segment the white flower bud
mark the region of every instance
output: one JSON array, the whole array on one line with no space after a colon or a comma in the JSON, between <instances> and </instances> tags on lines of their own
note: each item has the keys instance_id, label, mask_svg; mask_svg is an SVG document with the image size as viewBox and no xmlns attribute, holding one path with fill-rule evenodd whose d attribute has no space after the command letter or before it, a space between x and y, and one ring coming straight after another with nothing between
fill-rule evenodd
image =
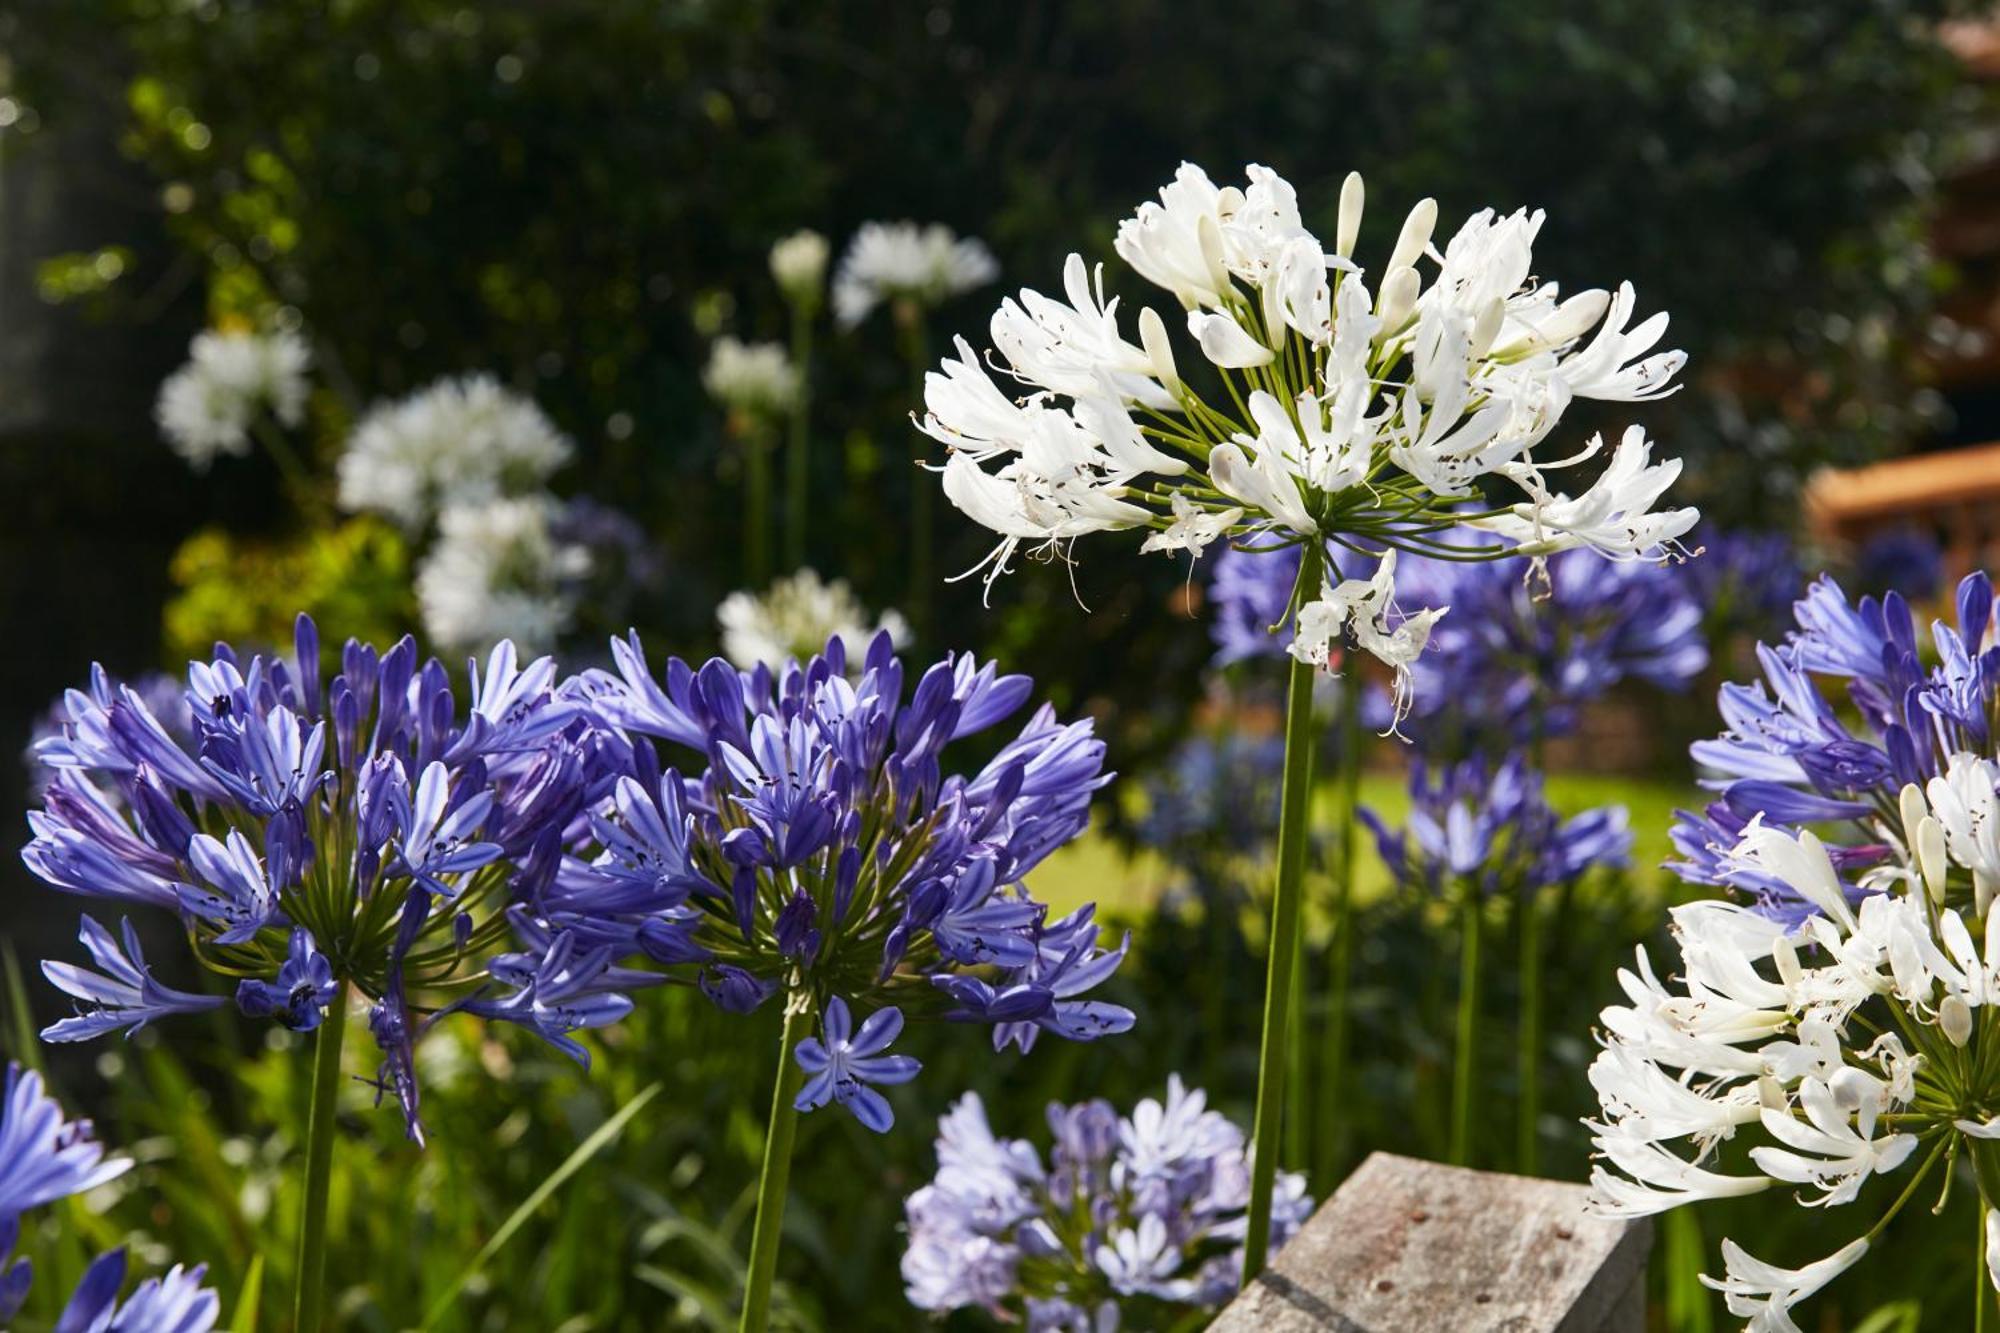
<instances>
[{"instance_id":1,"label":"white flower bud","mask_svg":"<svg viewBox=\"0 0 2000 1333\"><path fill-rule=\"evenodd\" d=\"M1973 1016L1970 1008L1962 998L1956 995L1946 995L1938 1007L1938 1023L1947 1038L1955 1047L1964 1048L1971 1039L1973 1027Z\"/></svg>"},{"instance_id":2,"label":"white flower bud","mask_svg":"<svg viewBox=\"0 0 2000 1333\"><path fill-rule=\"evenodd\" d=\"M814 305L820 297L829 255L829 246L825 236L806 228L783 238L773 245L769 255L769 265L774 279L785 297L793 302Z\"/></svg>"},{"instance_id":3,"label":"white flower bud","mask_svg":"<svg viewBox=\"0 0 2000 1333\"><path fill-rule=\"evenodd\" d=\"M1138 324L1141 346L1147 355L1152 373L1169 391L1178 394L1181 384L1171 344L1163 319L1149 306L1140 312Z\"/></svg>"},{"instance_id":4,"label":"white flower bud","mask_svg":"<svg viewBox=\"0 0 2000 1333\"><path fill-rule=\"evenodd\" d=\"M1404 224L1395 247L1385 268L1385 272L1393 272L1399 268L1413 267L1429 243L1438 215L1436 200L1427 197L1413 207Z\"/></svg>"},{"instance_id":5,"label":"white flower bud","mask_svg":"<svg viewBox=\"0 0 2000 1333\"><path fill-rule=\"evenodd\" d=\"M1259 342L1227 315L1192 310L1188 316L1189 331L1195 337L1207 359L1219 367L1240 369L1267 365L1275 359L1273 351Z\"/></svg>"},{"instance_id":6,"label":"white flower bud","mask_svg":"<svg viewBox=\"0 0 2000 1333\"><path fill-rule=\"evenodd\" d=\"M1789 989L1797 986L1802 979L1802 971L1796 949L1789 936L1779 935L1773 943L1773 957L1781 983Z\"/></svg>"},{"instance_id":7,"label":"white flower bud","mask_svg":"<svg viewBox=\"0 0 2000 1333\"><path fill-rule=\"evenodd\" d=\"M1906 783L1899 792L1898 801L1903 830L1907 845L1914 849L1918 826L1930 812L1921 787L1914 783Z\"/></svg>"},{"instance_id":8,"label":"white flower bud","mask_svg":"<svg viewBox=\"0 0 2000 1333\"><path fill-rule=\"evenodd\" d=\"M1505 301L1496 298L1482 309L1471 330L1469 352L1470 356L1475 359L1485 358L1502 326L1506 313Z\"/></svg>"},{"instance_id":9,"label":"white flower bud","mask_svg":"<svg viewBox=\"0 0 2000 1333\"><path fill-rule=\"evenodd\" d=\"M1365 189L1362 177L1358 172L1350 172L1344 180L1340 196L1335 250L1341 257L1352 257L1357 240L1365 203Z\"/></svg>"},{"instance_id":10,"label":"white flower bud","mask_svg":"<svg viewBox=\"0 0 2000 1333\"><path fill-rule=\"evenodd\" d=\"M1917 859L1926 888L1933 902L1941 905L1945 899L1948 869L1946 835L1940 822L1933 816L1926 814L1918 821L1913 841Z\"/></svg>"},{"instance_id":11,"label":"white flower bud","mask_svg":"<svg viewBox=\"0 0 2000 1333\"><path fill-rule=\"evenodd\" d=\"M1389 271L1377 294L1376 310L1382 336L1389 336L1400 330L1414 307L1422 284L1414 268L1402 267Z\"/></svg>"}]
</instances>

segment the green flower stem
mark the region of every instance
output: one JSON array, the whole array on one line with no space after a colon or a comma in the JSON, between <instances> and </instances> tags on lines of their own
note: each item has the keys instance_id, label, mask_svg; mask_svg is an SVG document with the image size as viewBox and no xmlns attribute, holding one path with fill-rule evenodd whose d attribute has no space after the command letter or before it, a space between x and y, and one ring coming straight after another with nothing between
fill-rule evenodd
<instances>
[{"instance_id":1,"label":"green flower stem","mask_svg":"<svg viewBox=\"0 0 2000 1333\"><path fill-rule=\"evenodd\" d=\"M343 981L317 1032L308 1126L305 1184L295 1277L294 1333L319 1333L325 1309L326 1228L330 1188L331 1160L336 1130L336 1100L342 1078L341 1063L350 991Z\"/></svg>"},{"instance_id":2,"label":"green flower stem","mask_svg":"<svg viewBox=\"0 0 2000 1333\"><path fill-rule=\"evenodd\" d=\"M1985 1215L1987 1211L1987 1205L1983 1197L1976 1201L1975 1218L1977 1233L1975 1254L1976 1261L1973 1267L1975 1287L1974 1296L1974 1333L1984 1333L1988 1326L1987 1319L1988 1310L1992 1303L1988 1294L1990 1280L1987 1272Z\"/></svg>"},{"instance_id":3,"label":"green flower stem","mask_svg":"<svg viewBox=\"0 0 2000 1333\"><path fill-rule=\"evenodd\" d=\"M744 530L746 546L746 574L749 587L761 589L769 582L771 570L771 507L770 442L768 430L762 422L749 424L742 437L745 460L745 501Z\"/></svg>"},{"instance_id":4,"label":"green flower stem","mask_svg":"<svg viewBox=\"0 0 2000 1333\"><path fill-rule=\"evenodd\" d=\"M251 430L273 462L302 517L316 523L330 518L324 501L305 465L280 428L266 416L259 415Z\"/></svg>"},{"instance_id":5,"label":"green flower stem","mask_svg":"<svg viewBox=\"0 0 2000 1333\"><path fill-rule=\"evenodd\" d=\"M1343 1105L1348 1050L1354 923L1352 898L1358 854L1358 805L1360 766L1360 725L1361 681L1359 671L1350 668L1341 678L1338 754L1341 767L1335 791L1337 835L1335 854L1332 940L1325 1071L1320 1082L1320 1095L1331 1112ZM1345 1145L1338 1125L1330 1114L1318 1142L1314 1179L1330 1181L1338 1177Z\"/></svg>"},{"instance_id":6,"label":"green flower stem","mask_svg":"<svg viewBox=\"0 0 2000 1333\"><path fill-rule=\"evenodd\" d=\"M789 439L785 481L787 510L784 552L787 568L795 572L806 564L811 378L810 374L813 312L808 304L794 303L792 309L792 358L798 382L797 396L789 420Z\"/></svg>"},{"instance_id":7,"label":"green flower stem","mask_svg":"<svg viewBox=\"0 0 2000 1333\"><path fill-rule=\"evenodd\" d=\"M932 492L938 487L935 479L925 474L912 477L910 510L909 589L905 611L918 636L929 635L932 596L934 528ZM912 410L922 412L925 376L929 366L928 339L923 310L911 303L898 303L894 312L905 357L912 376ZM925 452L918 452L917 463L924 461Z\"/></svg>"},{"instance_id":8,"label":"green flower stem","mask_svg":"<svg viewBox=\"0 0 2000 1333\"><path fill-rule=\"evenodd\" d=\"M1300 949L1300 900L1314 755L1312 692L1317 665L1293 660L1290 665L1284 769L1275 892L1273 896L1266 992L1254 1127L1254 1148L1243 1274L1246 1285L1263 1271L1268 1253L1272 1200L1280 1147L1294 975ZM1319 596L1324 555L1316 542L1302 547L1302 568L1293 596L1294 609Z\"/></svg>"},{"instance_id":9,"label":"green flower stem","mask_svg":"<svg viewBox=\"0 0 2000 1333\"><path fill-rule=\"evenodd\" d=\"M771 1300L798 1118L795 1102L803 1078L793 1053L811 1028L811 1008L800 1002L804 997L794 997L787 1007L779 1053L779 1062L760 1174L750 1260L739 1333L763 1333L768 1328Z\"/></svg>"},{"instance_id":10,"label":"green flower stem","mask_svg":"<svg viewBox=\"0 0 2000 1333\"><path fill-rule=\"evenodd\" d=\"M1482 904L1477 886L1469 881L1463 887L1460 975L1455 1039L1451 1127L1447 1160L1456 1165L1471 1166L1471 1136L1478 1026L1481 914Z\"/></svg>"},{"instance_id":11,"label":"green flower stem","mask_svg":"<svg viewBox=\"0 0 2000 1333\"><path fill-rule=\"evenodd\" d=\"M1518 924L1520 1005L1517 1059L1517 1076L1519 1083L1517 1142L1517 1169L1521 1175L1534 1176L1538 1168L1538 1133L1542 982L1541 971L1542 957L1539 898L1536 888L1524 886L1519 900L1520 916Z\"/></svg>"}]
</instances>

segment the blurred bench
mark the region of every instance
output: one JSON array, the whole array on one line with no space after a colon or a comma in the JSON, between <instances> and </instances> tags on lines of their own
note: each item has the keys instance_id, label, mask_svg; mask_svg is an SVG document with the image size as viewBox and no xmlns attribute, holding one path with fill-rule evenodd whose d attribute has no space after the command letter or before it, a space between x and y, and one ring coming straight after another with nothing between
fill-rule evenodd
<instances>
[{"instance_id":1,"label":"blurred bench","mask_svg":"<svg viewBox=\"0 0 2000 1333\"><path fill-rule=\"evenodd\" d=\"M1609 1220L1584 1214L1582 1186L1476 1171L1378 1153L1371 1155L1280 1254L1275 1264L1217 1318L1209 1333L1616 1333L1643 1333L1645 1326L1645 1265L1652 1238L1650 1222Z\"/></svg>"}]
</instances>

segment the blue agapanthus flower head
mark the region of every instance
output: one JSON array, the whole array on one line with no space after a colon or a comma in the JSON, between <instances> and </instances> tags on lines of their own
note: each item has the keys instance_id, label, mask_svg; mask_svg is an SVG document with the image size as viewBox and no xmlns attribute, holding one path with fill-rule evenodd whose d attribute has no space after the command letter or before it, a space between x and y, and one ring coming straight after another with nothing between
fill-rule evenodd
<instances>
[{"instance_id":1,"label":"blue agapanthus flower head","mask_svg":"<svg viewBox=\"0 0 2000 1333\"><path fill-rule=\"evenodd\" d=\"M133 1164L126 1158L109 1156L94 1138L88 1121L68 1119L44 1089L40 1075L10 1063L5 1070L4 1098L0 1098L0 1326L10 1326L31 1292L34 1268L26 1258L11 1260L23 1212L93 1189L119 1177ZM59 1333L128 1330L135 1333L207 1333L219 1315L219 1299L200 1285L204 1270L175 1268L164 1276L141 1284L121 1306L117 1299L127 1271L124 1250L108 1252L89 1267L56 1326Z\"/></svg>"},{"instance_id":2,"label":"blue agapanthus flower head","mask_svg":"<svg viewBox=\"0 0 2000 1333\"><path fill-rule=\"evenodd\" d=\"M1398 564L1398 594L1417 605L1450 606L1414 665L1414 715L1403 724L1417 743L1460 754L1524 744L1573 731L1582 708L1628 679L1670 691L1685 690L1709 663L1702 613L1684 565L1604 560L1588 552L1566 552L1536 565L1524 557L1471 563L1409 557Z\"/></svg>"},{"instance_id":3,"label":"blue agapanthus flower head","mask_svg":"<svg viewBox=\"0 0 2000 1333\"><path fill-rule=\"evenodd\" d=\"M96 670L89 689L66 695L64 725L34 745L49 778L22 859L48 885L128 911L158 909L180 919L200 963L230 980L242 1012L302 1031L315 1029L344 986L358 989L379 1007L371 1025L384 1044L384 1063L418 1137L413 1082L406 1043L448 1006L521 1022L553 1039L616 1008L506 1005L495 992L528 985L537 969L487 967L512 932L510 909L530 905L554 873L567 831L611 781L606 768L620 747L576 700L561 696L551 658L522 665L508 642L469 669L469 689L406 638L385 652L350 640L327 675L314 622L300 616L292 658L241 655L221 644L212 660L191 664L177 714ZM77 1002L78 1013L45 1031L48 1040L79 1040L224 1003L220 997L175 990L156 980L128 921L115 933L86 915L81 939L96 969L51 961L44 972ZM587 961L595 957L558 930L544 935L545 951ZM464 998L485 971L495 982Z\"/></svg>"},{"instance_id":4,"label":"blue agapanthus flower head","mask_svg":"<svg viewBox=\"0 0 2000 1333\"><path fill-rule=\"evenodd\" d=\"M909 1242L901 1265L909 1299L917 1308L934 1313L973 1307L1047 1333L1165 1327L1194 1309L1216 1307L1234 1295L1240 1281L1250 1170L1244 1134L1175 1076L1163 1101L1146 1099L1123 1117L1105 1100L1048 1107L1052 1146L1046 1159L1029 1141L996 1137L978 1094L967 1093L939 1123L937 1176L905 1201ZM1272 1248L1281 1247L1312 1212L1303 1175L1279 1175L1272 1217Z\"/></svg>"},{"instance_id":5,"label":"blue agapanthus flower head","mask_svg":"<svg viewBox=\"0 0 2000 1333\"><path fill-rule=\"evenodd\" d=\"M1934 535L1914 526L1893 526L1867 538L1854 554L1853 585L1877 595L1893 591L1909 599L1927 600L1942 590L1945 577L1944 550Z\"/></svg>"},{"instance_id":6,"label":"blue agapanthus flower head","mask_svg":"<svg viewBox=\"0 0 2000 1333\"><path fill-rule=\"evenodd\" d=\"M1409 785L1411 808L1404 828L1393 828L1371 809L1358 812L1375 835L1382 858L1402 886L1434 894L1458 893L1468 885L1486 894L1512 893L1572 882L1594 867L1616 868L1629 864L1632 839L1624 807L1601 807L1564 819L1547 802L1540 776L1518 751L1495 765L1480 757L1435 767L1419 760L1412 765Z\"/></svg>"},{"instance_id":7,"label":"blue agapanthus flower head","mask_svg":"<svg viewBox=\"0 0 2000 1333\"><path fill-rule=\"evenodd\" d=\"M1992 757L1995 696L2000 692L2000 647L1995 644L1995 593L1984 572L1970 575L1958 585L1954 621L1938 620L1920 635L1909 602L1897 592L1851 600L1831 577L1814 581L1794 606L1795 627L1779 645L1758 645L1761 681L1724 684L1718 701L1725 731L1690 747L1717 799L1701 812L1682 812L1673 838L1683 858L1673 866L1689 880L1737 887L1778 920L1795 921L1814 911L1796 893L1731 856L1739 830L1753 817L1778 827L1846 825L1851 833L1826 842L1849 895L1859 900L1862 872L1886 859L1891 842L1902 836L1898 797L1907 784L1926 785L1949 774L1955 756Z\"/></svg>"},{"instance_id":8,"label":"blue agapanthus flower head","mask_svg":"<svg viewBox=\"0 0 2000 1333\"><path fill-rule=\"evenodd\" d=\"M907 1015L992 1024L996 1043L1030 1047L1041 1031L1081 1040L1127 1029L1132 1013L1086 995L1118 966L1126 947L1105 951L1090 907L1053 921L1023 884L1034 867L1085 829L1092 794L1105 783L1104 748L1087 721L1064 723L1040 707L976 770L952 767L955 742L999 726L1027 705L1032 683L965 656L949 655L909 682L886 633L851 663L838 637L811 660L743 671L717 659L696 667L673 658L656 677L637 638L613 643L617 672L586 672L573 691L628 739L624 770L588 815L589 845L564 860L537 902L553 928L573 933L578 947L644 961L691 978L722 1009L748 1012L775 998L817 1013L820 1035L801 1055L812 1078L804 1105L838 1102L878 1129L887 1111L867 1085L901 1082L915 1067L883 1052Z\"/></svg>"},{"instance_id":9,"label":"blue agapanthus flower head","mask_svg":"<svg viewBox=\"0 0 2000 1333\"><path fill-rule=\"evenodd\" d=\"M1286 544L1266 550L1225 547L1209 562L1208 594L1213 604L1211 633L1216 646L1216 665L1263 658L1287 658L1287 637L1277 631L1288 619L1291 598L1300 570L1300 547Z\"/></svg>"},{"instance_id":10,"label":"blue agapanthus flower head","mask_svg":"<svg viewBox=\"0 0 2000 1333\"><path fill-rule=\"evenodd\" d=\"M1681 575L1704 615L1711 644L1738 636L1761 640L1781 632L1803 579L1795 545L1786 533L1774 531L1735 530L1701 527L1689 543L1697 553L1680 568Z\"/></svg>"}]
</instances>

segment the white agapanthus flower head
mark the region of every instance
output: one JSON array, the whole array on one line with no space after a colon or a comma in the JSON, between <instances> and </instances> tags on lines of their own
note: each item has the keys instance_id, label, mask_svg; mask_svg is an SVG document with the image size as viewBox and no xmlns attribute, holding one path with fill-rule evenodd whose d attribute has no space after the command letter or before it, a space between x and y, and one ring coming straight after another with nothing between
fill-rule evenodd
<instances>
[{"instance_id":1,"label":"white agapanthus flower head","mask_svg":"<svg viewBox=\"0 0 2000 1333\"><path fill-rule=\"evenodd\" d=\"M1672 909L1679 972L1663 979L1642 945L1633 967L1618 974L1626 1000L1601 1012L1600 1052L1589 1072L1602 1109L1593 1123L1592 1208L1614 1216L1648 1215L1685 1203L1784 1188L1800 1206L1828 1211L1820 1231L1838 1227L1833 1212L1872 1199L1871 1215L1840 1230L1855 1239L1827 1257L1795 1269L1781 1268L1724 1242L1725 1277L1708 1280L1756 1333L1797 1333L1789 1310L1858 1261L1934 1172L1941 1191L1960 1155L1970 1159L1985 1208L2000 1204L2000 1070L1991 1058L2000 1034L2000 911L1988 910L1984 838L2000 770L1993 760L1960 753L1926 789L1910 784L1874 825L1890 855L1850 885L1816 835L1749 822L1729 858L1746 879L1779 886L1815 910L1794 927L1735 902L1697 901ZM1867 1189L1876 1176L1906 1177L1876 1192ZM1967 819L1966 793L1988 809Z\"/></svg>"},{"instance_id":2,"label":"white agapanthus flower head","mask_svg":"<svg viewBox=\"0 0 2000 1333\"><path fill-rule=\"evenodd\" d=\"M575 616L575 583L589 572L589 554L583 547L558 541L553 532L560 505L551 496L535 495L448 506L438 516L438 534L419 569L415 584L425 634L441 650L478 653L502 639L510 639L526 653L551 649Z\"/></svg>"},{"instance_id":3,"label":"white agapanthus flower head","mask_svg":"<svg viewBox=\"0 0 2000 1333\"><path fill-rule=\"evenodd\" d=\"M878 304L906 301L921 309L933 308L951 297L987 284L998 278L998 263L988 248L976 238L960 238L945 225L902 222L867 222L853 237L836 273L833 289L833 313L843 328L858 325Z\"/></svg>"},{"instance_id":4,"label":"white agapanthus flower head","mask_svg":"<svg viewBox=\"0 0 2000 1333\"><path fill-rule=\"evenodd\" d=\"M1069 256L1060 298L1030 289L1004 301L990 320L991 352L957 338L956 353L926 378L924 430L948 450L938 470L950 502L1001 539L982 566L989 587L1020 549L1065 559L1078 536L1111 529L1148 528L1142 550L1196 556L1218 539L1327 552L1326 576L1301 583L1294 654L1324 664L1335 641L1351 642L1403 672L1444 608L1394 606L1393 553L1479 559L1587 548L1613 559L1668 559L1698 516L1693 508L1654 510L1681 464L1655 458L1641 428L1627 430L1596 479L1574 496L1553 486L1552 475L1605 453L1601 438L1548 455L1540 449L1574 398L1640 402L1669 393L1685 354L1654 350L1666 330L1664 313L1627 328L1637 302L1630 285L1567 296L1534 275L1541 212L1476 213L1438 248L1436 204L1425 199L1409 212L1392 251L1373 269L1354 252L1365 199L1359 176L1346 178L1331 247L1304 227L1294 188L1266 166L1248 166L1245 185L1217 186L1201 168L1183 164L1172 183L1120 224L1112 249L1140 277L1167 292L1182 309L1171 319L1148 307L1126 322L1101 269ZM1510 486L1521 498L1486 509L1477 501L1491 481ZM1371 579L1342 577L1348 553L1379 563ZM1498 534L1504 542L1468 541L1468 527ZM1228 388L1204 393L1191 380Z\"/></svg>"},{"instance_id":5,"label":"white agapanthus flower head","mask_svg":"<svg viewBox=\"0 0 2000 1333\"><path fill-rule=\"evenodd\" d=\"M725 407L759 419L783 418L797 407L801 386L799 373L782 345L771 342L747 343L725 334L714 342L701 379L709 394Z\"/></svg>"},{"instance_id":6,"label":"white agapanthus flower head","mask_svg":"<svg viewBox=\"0 0 2000 1333\"><path fill-rule=\"evenodd\" d=\"M491 500L536 492L572 456L573 446L531 399L505 388L489 374L442 379L402 399L374 406L357 425L338 464L339 500L345 509L383 514L410 530L420 529L446 508L476 506Z\"/></svg>"},{"instance_id":7,"label":"white agapanthus flower head","mask_svg":"<svg viewBox=\"0 0 2000 1333\"><path fill-rule=\"evenodd\" d=\"M804 661L824 651L831 638L842 639L849 661L861 662L869 640L878 632L888 632L898 648L909 641L908 623L895 610L887 610L870 626L868 613L844 579L825 581L808 567L779 580L761 594L738 590L722 600L717 613L724 655L744 670L760 664L776 668L791 660Z\"/></svg>"},{"instance_id":8,"label":"white agapanthus flower head","mask_svg":"<svg viewBox=\"0 0 2000 1333\"><path fill-rule=\"evenodd\" d=\"M823 295L830 248L825 236L811 229L802 229L774 242L769 255L769 267L775 281L786 299L795 305L816 309Z\"/></svg>"},{"instance_id":9,"label":"white agapanthus flower head","mask_svg":"<svg viewBox=\"0 0 2000 1333\"><path fill-rule=\"evenodd\" d=\"M189 360L162 383L155 409L156 421L171 447L197 471L206 471L218 455L247 455L251 445L250 429L264 412L289 429L302 424L308 388L309 348L296 333L281 331L261 334L237 331L208 331L197 335L190 344Z\"/></svg>"}]
</instances>

